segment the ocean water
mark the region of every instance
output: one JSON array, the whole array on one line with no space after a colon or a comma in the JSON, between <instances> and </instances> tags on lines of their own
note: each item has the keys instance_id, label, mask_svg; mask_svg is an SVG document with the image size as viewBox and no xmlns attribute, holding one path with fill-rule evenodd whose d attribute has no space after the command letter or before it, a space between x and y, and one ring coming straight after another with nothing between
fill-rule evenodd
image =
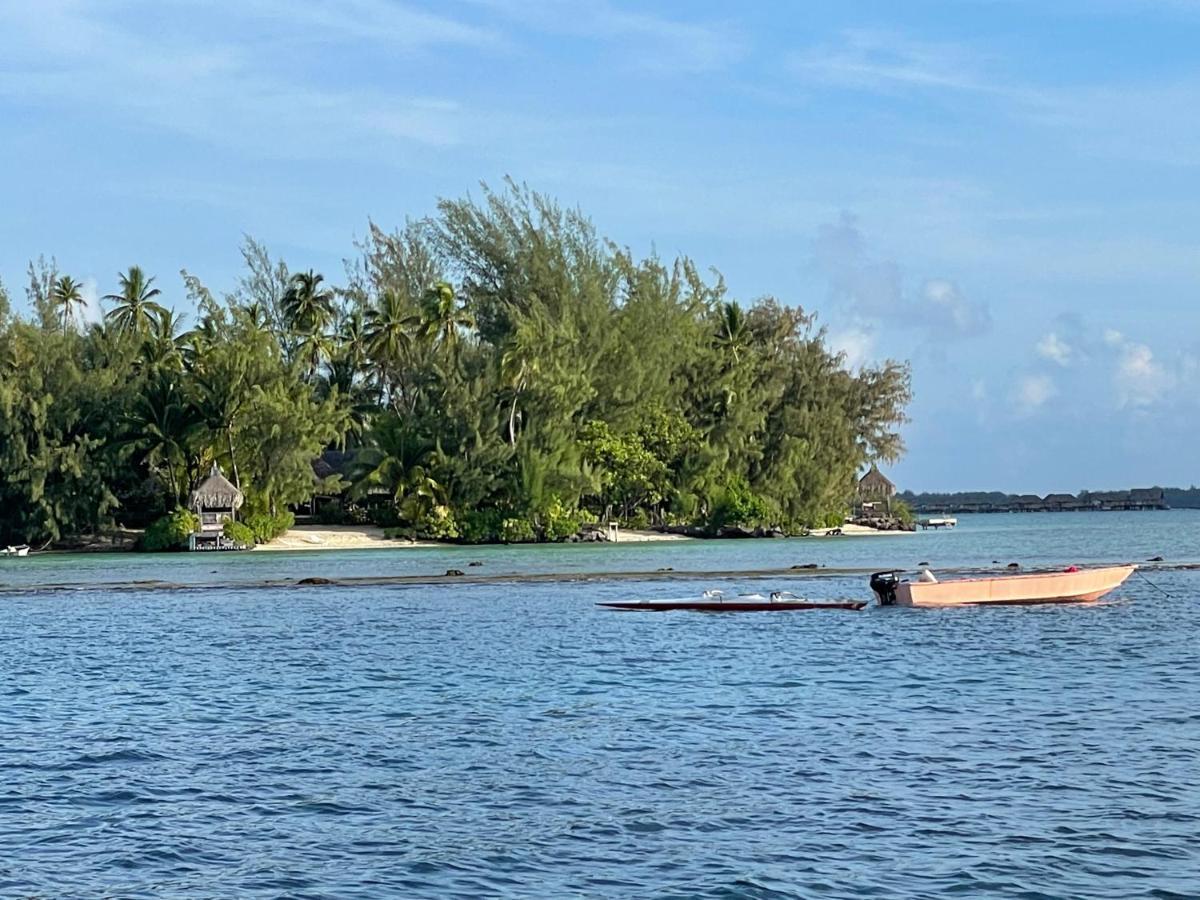
<instances>
[{"instance_id":1,"label":"ocean water","mask_svg":"<svg viewBox=\"0 0 1200 900\"><path fill-rule=\"evenodd\" d=\"M862 576L715 580L686 572L771 569L812 562L834 568L1072 563L1165 557L1168 563L1200 562L1200 514L1176 512L966 517L957 532L862 538L577 547L151 557L45 557L0 564L0 896L525 897L1193 897L1200 893L1200 572L1163 567L1131 580L1107 601L1087 606L726 615L628 614L596 609L598 599L685 596L706 587L789 588L814 597L867 596ZM435 573L478 560L484 573L675 570L672 580L294 587L297 577ZM134 590L129 581L175 582L179 589Z\"/></svg>"}]
</instances>

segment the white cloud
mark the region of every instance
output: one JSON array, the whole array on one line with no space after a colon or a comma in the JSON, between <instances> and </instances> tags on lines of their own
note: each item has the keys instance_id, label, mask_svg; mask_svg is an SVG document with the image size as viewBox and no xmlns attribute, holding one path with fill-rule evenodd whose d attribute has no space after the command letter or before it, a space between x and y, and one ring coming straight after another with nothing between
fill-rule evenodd
<instances>
[{"instance_id":1,"label":"white cloud","mask_svg":"<svg viewBox=\"0 0 1200 900\"><path fill-rule=\"evenodd\" d=\"M1124 341L1124 335L1116 329L1109 328L1104 331L1103 336L1104 343L1111 347L1120 346Z\"/></svg>"},{"instance_id":2,"label":"white cloud","mask_svg":"<svg viewBox=\"0 0 1200 900\"><path fill-rule=\"evenodd\" d=\"M1018 414L1029 415L1037 411L1058 394L1058 389L1053 379L1046 375L1025 375L1018 380L1014 389L1012 398Z\"/></svg>"},{"instance_id":3,"label":"white cloud","mask_svg":"<svg viewBox=\"0 0 1200 900\"><path fill-rule=\"evenodd\" d=\"M273 43L265 46L245 24L257 17L283 15L277 0L257 0L246 9L223 0L216 7L192 12L188 30L168 27L155 17L104 15L104 6L57 0L35 4L0 4L0 47L10 66L0 73L0 94L20 103L102 111L146 127L175 132L212 144L235 148L261 157L306 159L339 158L395 148L397 142L442 147L460 142L462 112L456 102L383 88L346 89L335 79L279 58L298 53L293 43L311 40L318 23L329 17L343 23L329 34L365 40L364 28L390 49L408 50L448 42L479 44L487 35L446 20L377 0L340 0L336 10L310 11L298 19L282 18Z\"/></svg>"},{"instance_id":4,"label":"white cloud","mask_svg":"<svg viewBox=\"0 0 1200 900\"><path fill-rule=\"evenodd\" d=\"M80 293L84 301L84 306L80 311L81 323L85 326L102 321L104 313L100 300L99 288L97 279L93 277L87 277L81 282Z\"/></svg>"},{"instance_id":5,"label":"white cloud","mask_svg":"<svg viewBox=\"0 0 1200 900\"><path fill-rule=\"evenodd\" d=\"M875 344L875 336L865 328L851 327L846 329L832 332L827 336L827 343L834 352L843 354L847 366L856 370L874 359Z\"/></svg>"},{"instance_id":6,"label":"white cloud","mask_svg":"<svg viewBox=\"0 0 1200 900\"><path fill-rule=\"evenodd\" d=\"M605 0L473 0L477 5L494 10L516 21L550 33L614 43L621 51L623 62L631 68L689 74L725 69L744 56L746 48L736 25L730 22L714 23L692 21L626 9Z\"/></svg>"},{"instance_id":7,"label":"white cloud","mask_svg":"<svg viewBox=\"0 0 1200 900\"><path fill-rule=\"evenodd\" d=\"M1141 408L1153 405L1163 399L1165 394L1174 386L1176 379L1156 360L1150 346L1138 343L1128 343L1123 346L1113 378L1118 408Z\"/></svg>"},{"instance_id":8,"label":"white cloud","mask_svg":"<svg viewBox=\"0 0 1200 900\"><path fill-rule=\"evenodd\" d=\"M978 336L989 331L992 323L987 304L969 299L955 282L944 278L928 278L915 294L906 292L900 266L892 260L872 260L867 253L866 239L853 216L844 213L838 221L821 227L813 245L815 266L829 278L831 298L856 317L925 332L934 341Z\"/></svg>"},{"instance_id":9,"label":"white cloud","mask_svg":"<svg viewBox=\"0 0 1200 900\"><path fill-rule=\"evenodd\" d=\"M1036 348L1038 355L1063 367L1067 367L1071 364L1073 353L1072 347L1063 340L1054 332L1049 332L1037 343Z\"/></svg>"},{"instance_id":10,"label":"white cloud","mask_svg":"<svg viewBox=\"0 0 1200 900\"><path fill-rule=\"evenodd\" d=\"M976 71L974 61L979 55L957 45L916 41L895 32L860 29L843 31L840 42L810 49L793 57L791 64L794 71L823 83L845 87L879 90L946 88L962 91L992 90Z\"/></svg>"}]
</instances>

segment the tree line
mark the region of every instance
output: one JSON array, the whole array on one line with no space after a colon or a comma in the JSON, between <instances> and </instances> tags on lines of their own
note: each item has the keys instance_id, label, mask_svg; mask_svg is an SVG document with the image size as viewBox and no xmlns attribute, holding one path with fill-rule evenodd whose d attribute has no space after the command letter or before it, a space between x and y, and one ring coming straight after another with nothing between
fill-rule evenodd
<instances>
[{"instance_id":1,"label":"tree line","mask_svg":"<svg viewBox=\"0 0 1200 900\"><path fill-rule=\"evenodd\" d=\"M234 289L217 296L192 272L181 272L187 318L168 306L157 280L135 265L120 275L98 321L85 324L82 285L45 258L29 266L28 315L17 316L0 286L0 541L42 543L121 526L144 527L176 510L215 460L247 496L246 512L266 535L286 524L287 511L319 495L340 497L326 515L372 521L431 537L476 541L557 539L576 531L582 521L616 518L630 525L774 526L792 530L842 516L859 470L869 460L893 461L903 450L898 430L909 395L908 366L891 361L854 372L828 346L812 314L765 297L746 306L729 299L720 275L704 276L690 259L641 258L599 235L586 216L511 181L501 190L440 202L436 215L387 232L372 223L336 286L315 270L294 271L249 237L241 247L244 269ZM321 481L312 462L331 447L351 451L350 469Z\"/></svg>"}]
</instances>

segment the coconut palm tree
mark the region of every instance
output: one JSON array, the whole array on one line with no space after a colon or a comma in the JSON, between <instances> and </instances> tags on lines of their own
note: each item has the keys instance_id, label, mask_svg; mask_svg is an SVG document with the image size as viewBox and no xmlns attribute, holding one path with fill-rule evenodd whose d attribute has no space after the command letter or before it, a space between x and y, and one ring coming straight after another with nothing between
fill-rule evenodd
<instances>
[{"instance_id":1,"label":"coconut palm tree","mask_svg":"<svg viewBox=\"0 0 1200 900\"><path fill-rule=\"evenodd\" d=\"M377 305L368 310L364 323L363 336L367 356L378 368L390 400L394 401L397 387L396 376L412 344L412 329L421 322L412 312L406 297L398 291L389 289L384 291L378 300Z\"/></svg>"},{"instance_id":2,"label":"coconut palm tree","mask_svg":"<svg viewBox=\"0 0 1200 900\"><path fill-rule=\"evenodd\" d=\"M334 302L335 296L333 289L322 286L324 281L323 275L310 270L292 275L287 289L282 299L282 307L288 326L294 333L303 335L324 330L333 320L335 312Z\"/></svg>"},{"instance_id":3,"label":"coconut palm tree","mask_svg":"<svg viewBox=\"0 0 1200 900\"><path fill-rule=\"evenodd\" d=\"M531 342L531 330L520 325L505 345L499 358L500 379L502 384L512 394L508 414L508 437L510 446L516 446L516 421L518 417L518 404L521 396L528 388L531 381L539 374L539 364Z\"/></svg>"},{"instance_id":4,"label":"coconut palm tree","mask_svg":"<svg viewBox=\"0 0 1200 900\"><path fill-rule=\"evenodd\" d=\"M715 346L733 357L735 363L739 361L741 354L749 347L751 336L744 313L739 304L735 302L722 303L719 313L718 327L714 339Z\"/></svg>"},{"instance_id":5,"label":"coconut palm tree","mask_svg":"<svg viewBox=\"0 0 1200 900\"><path fill-rule=\"evenodd\" d=\"M77 308L80 310L87 305L82 293L82 286L72 278L64 275L55 281L51 291L51 298L52 306L58 310L64 335L74 323Z\"/></svg>"},{"instance_id":6,"label":"coconut palm tree","mask_svg":"<svg viewBox=\"0 0 1200 900\"><path fill-rule=\"evenodd\" d=\"M192 339L190 333L180 333L179 329L182 319L171 310L165 310L155 318L142 343L141 350L141 360L148 369L161 369L179 372L183 370Z\"/></svg>"},{"instance_id":7,"label":"coconut palm tree","mask_svg":"<svg viewBox=\"0 0 1200 900\"><path fill-rule=\"evenodd\" d=\"M193 444L203 424L197 408L189 401L175 375L164 372L150 380L124 419L125 437L123 442L137 447L152 472L166 477L172 506L183 503L188 469L193 461Z\"/></svg>"},{"instance_id":8,"label":"coconut palm tree","mask_svg":"<svg viewBox=\"0 0 1200 900\"><path fill-rule=\"evenodd\" d=\"M445 282L438 282L426 292L422 299L422 315L418 333L424 340L442 347L446 350L452 360L456 359L460 329L473 328L475 324L474 319L466 309L460 306L452 286Z\"/></svg>"},{"instance_id":9,"label":"coconut palm tree","mask_svg":"<svg viewBox=\"0 0 1200 900\"><path fill-rule=\"evenodd\" d=\"M147 278L139 266L131 266L127 273L119 275L120 293L106 295L103 299L117 304L104 316L119 332L143 335L149 331L154 319L166 313L166 309L153 299L162 294L158 288L153 288L154 277Z\"/></svg>"},{"instance_id":10,"label":"coconut palm tree","mask_svg":"<svg viewBox=\"0 0 1200 900\"><path fill-rule=\"evenodd\" d=\"M332 342L324 332L335 316L334 291L323 285L324 277L311 270L292 275L281 303L289 330L298 340L295 357L305 364L310 378L316 374L322 360L328 358L332 348Z\"/></svg>"}]
</instances>

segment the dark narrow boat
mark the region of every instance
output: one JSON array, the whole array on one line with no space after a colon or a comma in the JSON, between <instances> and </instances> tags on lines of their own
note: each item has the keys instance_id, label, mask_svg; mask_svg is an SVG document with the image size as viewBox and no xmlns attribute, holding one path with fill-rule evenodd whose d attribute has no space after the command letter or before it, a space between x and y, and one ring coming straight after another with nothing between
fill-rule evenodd
<instances>
[{"instance_id":1,"label":"dark narrow boat","mask_svg":"<svg viewBox=\"0 0 1200 900\"><path fill-rule=\"evenodd\" d=\"M687 598L683 599L600 602L596 606L623 611L691 611L724 613L731 612L776 612L832 609L837 610L862 610L867 604L863 601L809 601L787 593L776 593L767 598L757 595L745 595L724 599L720 592L708 592L700 599Z\"/></svg>"}]
</instances>

